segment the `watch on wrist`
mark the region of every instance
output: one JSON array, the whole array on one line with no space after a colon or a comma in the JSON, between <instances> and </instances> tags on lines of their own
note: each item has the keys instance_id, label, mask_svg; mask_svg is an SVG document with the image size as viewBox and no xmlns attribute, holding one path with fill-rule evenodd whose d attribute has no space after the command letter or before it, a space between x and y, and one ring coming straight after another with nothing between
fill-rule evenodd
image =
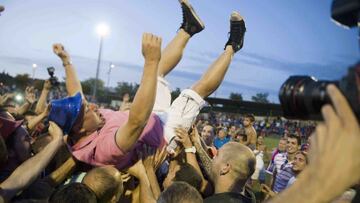
<instances>
[{"instance_id":1,"label":"watch on wrist","mask_svg":"<svg viewBox=\"0 0 360 203\"><path fill-rule=\"evenodd\" d=\"M65 61L67 62L63 62L63 66L66 67L64 66L72 65L72 62L70 61Z\"/></svg>"},{"instance_id":2,"label":"watch on wrist","mask_svg":"<svg viewBox=\"0 0 360 203\"><path fill-rule=\"evenodd\" d=\"M185 152L188 153L194 153L195 155L196 151L196 148L193 146L189 148L185 148Z\"/></svg>"}]
</instances>

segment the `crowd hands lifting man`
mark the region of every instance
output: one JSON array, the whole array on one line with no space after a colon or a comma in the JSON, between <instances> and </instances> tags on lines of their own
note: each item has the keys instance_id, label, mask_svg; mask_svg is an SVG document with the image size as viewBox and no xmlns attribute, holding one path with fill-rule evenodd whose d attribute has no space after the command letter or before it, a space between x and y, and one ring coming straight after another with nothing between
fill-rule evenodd
<instances>
[{"instance_id":1,"label":"crowd hands lifting man","mask_svg":"<svg viewBox=\"0 0 360 203\"><path fill-rule=\"evenodd\" d=\"M261 190L266 196L264 201L273 202L313 202L352 201L354 191L348 189L360 182L360 160L357 156L360 152L360 129L356 118L343 95L335 86L329 85L327 90L333 105L326 105L322 108L323 122L319 123L310 138L312 144L302 150L299 136L290 134L280 139L279 146L271 155L269 166L264 166L263 156L268 155L263 136L258 136L254 127L255 117L247 114L243 121L244 131L236 134L231 129L228 137L227 129L218 128L216 139L214 125L195 125L196 119L205 103L204 99L216 90L221 83L235 53L242 48L246 29L244 20L237 11L230 15L230 32L224 50L199 80L183 92L172 104L168 81L164 78L180 61L184 50L191 37L204 29L204 25L187 0L180 0L183 16L183 22L176 35L162 51L162 38L145 32L142 39L142 54L144 58L144 68L139 88L132 102L127 101L120 111L98 108L96 104L87 102L69 54L61 44L53 44L53 51L62 61L66 74L66 88L68 97L47 103L51 85L47 80L40 96L36 98L33 87L25 89L25 103L18 108L8 105L12 98L12 94L1 95L0 130L0 202L175 202L257 202L251 188L256 182L261 182ZM270 174L272 178L269 184L264 184L264 174ZM28 116L28 111L35 112Z\"/></svg>"}]
</instances>

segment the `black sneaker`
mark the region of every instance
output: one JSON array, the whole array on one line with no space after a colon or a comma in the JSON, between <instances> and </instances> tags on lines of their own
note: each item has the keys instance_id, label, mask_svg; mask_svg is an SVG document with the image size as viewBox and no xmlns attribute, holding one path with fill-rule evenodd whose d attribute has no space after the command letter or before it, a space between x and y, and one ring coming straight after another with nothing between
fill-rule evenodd
<instances>
[{"instance_id":1,"label":"black sneaker","mask_svg":"<svg viewBox=\"0 0 360 203\"><path fill-rule=\"evenodd\" d=\"M234 12L231 14L230 25L230 30L229 35L230 33L229 39L225 46L231 45L232 46L234 51L236 52L242 48L243 47L244 37L246 29L244 20L243 19L238 12Z\"/></svg>"},{"instance_id":2,"label":"black sneaker","mask_svg":"<svg viewBox=\"0 0 360 203\"><path fill-rule=\"evenodd\" d=\"M195 11L187 0L179 0L179 1L181 4L183 16L183 21L181 26L180 29L184 29L190 36L192 36L197 33L198 33L204 29L205 28L204 24L198 16Z\"/></svg>"}]
</instances>

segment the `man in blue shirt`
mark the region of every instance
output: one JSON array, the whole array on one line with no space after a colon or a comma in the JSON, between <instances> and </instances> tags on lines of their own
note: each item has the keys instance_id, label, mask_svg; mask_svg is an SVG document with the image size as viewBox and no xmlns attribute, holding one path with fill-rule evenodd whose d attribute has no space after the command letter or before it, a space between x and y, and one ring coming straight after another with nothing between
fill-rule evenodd
<instances>
[{"instance_id":1,"label":"man in blue shirt","mask_svg":"<svg viewBox=\"0 0 360 203\"><path fill-rule=\"evenodd\" d=\"M227 135L227 132L225 128L221 128L219 131L217 136L214 140L214 146L218 149L220 148L225 144L230 141L230 136Z\"/></svg>"}]
</instances>

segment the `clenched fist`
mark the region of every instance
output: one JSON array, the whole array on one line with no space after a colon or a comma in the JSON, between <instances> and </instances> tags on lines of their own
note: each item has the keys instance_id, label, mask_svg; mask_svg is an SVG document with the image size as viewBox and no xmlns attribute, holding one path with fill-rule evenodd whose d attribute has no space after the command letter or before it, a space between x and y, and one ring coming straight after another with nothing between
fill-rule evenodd
<instances>
[{"instance_id":1,"label":"clenched fist","mask_svg":"<svg viewBox=\"0 0 360 203\"><path fill-rule=\"evenodd\" d=\"M68 53L65 50L63 45L59 43L57 43L53 45L53 52L60 57L61 60L66 61L64 60L69 60L69 58L70 58Z\"/></svg>"},{"instance_id":2,"label":"clenched fist","mask_svg":"<svg viewBox=\"0 0 360 203\"><path fill-rule=\"evenodd\" d=\"M146 61L151 62L159 62L161 57L161 45L162 39L159 37L155 35L149 33L145 33L143 34L142 43L142 53Z\"/></svg>"}]
</instances>

